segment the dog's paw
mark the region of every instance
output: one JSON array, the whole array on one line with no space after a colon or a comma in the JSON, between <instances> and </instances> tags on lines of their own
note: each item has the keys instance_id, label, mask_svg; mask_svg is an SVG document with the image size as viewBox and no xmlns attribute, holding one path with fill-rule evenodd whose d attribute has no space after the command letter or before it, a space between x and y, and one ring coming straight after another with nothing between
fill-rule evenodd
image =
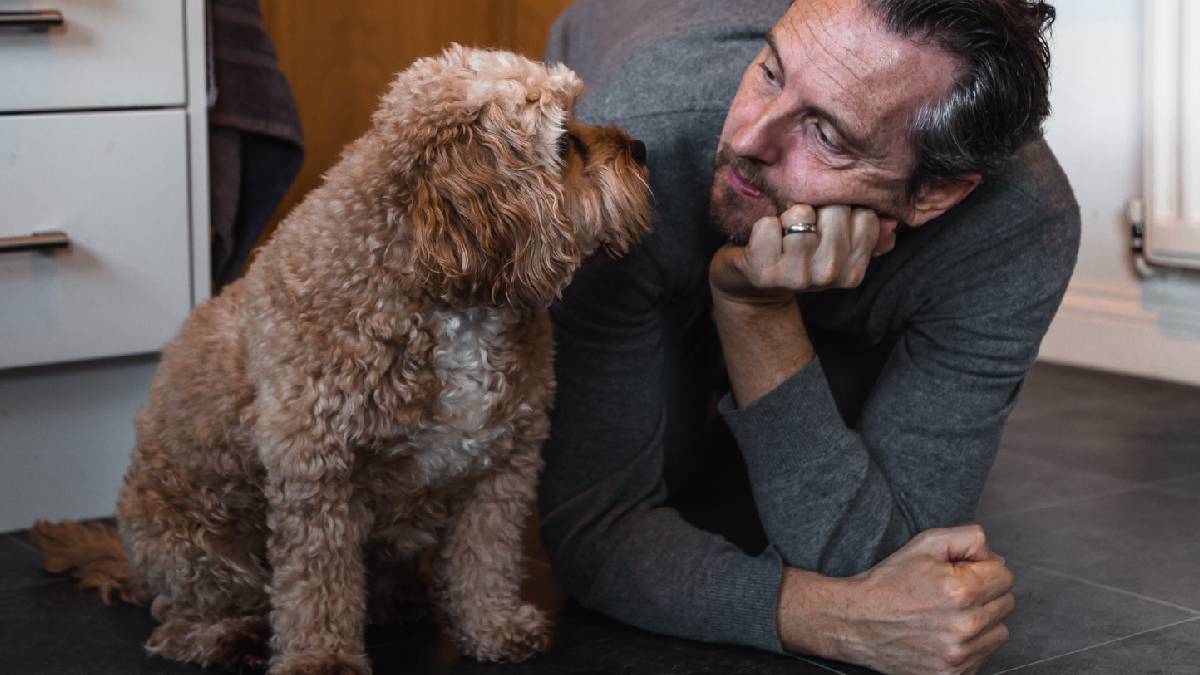
<instances>
[{"instance_id":1,"label":"dog's paw","mask_svg":"<svg viewBox=\"0 0 1200 675\"><path fill-rule=\"evenodd\" d=\"M265 619L260 621L249 622L240 630L230 633L217 643L212 658L212 665L240 674L261 673L267 668L270 656L270 627Z\"/></svg>"},{"instance_id":2,"label":"dog's paw","mask_svg":"<svg viewBox=\"0 0 1200 675\"><path fill-rule=\"evenodd\" d=\"M552 627L548 617L540 610L531 605L526 604L519 606L509 614L488 622L473 634L461 633L459 642L464 654L481 661L504 662L521 662L548 649L551 641Z\"/></svg>"},{"instance_id":3,"label":"dog's paw","mask_svg":"<svg viewBox=\"0 0 1200 675\"><path fill-rule=\"evenodd\" d=\"M285 657L281 659L270 668L269 675L371 675L371 668L368 660L365 655L359 656L337 655L306 655Z\"/></svg>"},{"instance_id":4,"label":"dog's paw","mask_svg":"<svg viewBox=\"0 0 1200 675\"><path fill-rule=\"evenodd\" d=\"M164 658L194 663L204 666L213 666L237 673L261 673L267 666L270 654L270 627L265 617L250 617L217 619L206 622L169 615L153 632L144 646L147 652Z\"/></svg>"}]
</instances>

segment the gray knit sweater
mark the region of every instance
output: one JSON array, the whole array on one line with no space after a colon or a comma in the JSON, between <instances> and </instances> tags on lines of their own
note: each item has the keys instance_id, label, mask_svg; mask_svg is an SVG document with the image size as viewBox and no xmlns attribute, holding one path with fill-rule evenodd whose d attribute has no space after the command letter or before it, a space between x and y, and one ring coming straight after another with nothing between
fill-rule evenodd
<instances>
[{"instance_id":1,"label":"gray knit sweater","mask_svg":"<svg viewBox=\"0 0 1200 675\"><path fill-rule=\"evenodd\" d=\"M775 612L784 565L835 575L863 572L923 529L970 522L1010 411L1071 274L1080 238L1078 208L1066 178L1044 143L1033 143L953 210L922 228L901 232L895 251L874 261L859 288L804 295L799 301L819 358L769 394L742 410L731 404L713 323L706 274L710 256L722 242L706 223L707 200L716 141L738 81L789 0L579 0L554 25L546 59L576 68L590 88L578 111L582 121L619 125L647 144L656 208L653 231L633 253L619 260L600 260L583 269L552 310L557 344L558 393L540 492L543 541L569 596L616 619L657 632L780 651ZM726 518L748 503L749 519ZM738 486L751 486L741 502Z\"/></svg>"}]
</instances>

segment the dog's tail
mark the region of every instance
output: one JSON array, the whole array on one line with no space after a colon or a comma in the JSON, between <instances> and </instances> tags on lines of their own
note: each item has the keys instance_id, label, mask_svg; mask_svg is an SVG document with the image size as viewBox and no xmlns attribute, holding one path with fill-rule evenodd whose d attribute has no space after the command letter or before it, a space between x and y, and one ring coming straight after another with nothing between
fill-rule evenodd
<instances>
[{"instance_id":1,"label":"dog's tail","mask_svg":"<svg viewBox=\"0 0 1200 675\"><path fill-rule=\"evenodd\" d=\"M132 567L121 540L115 529L100 523L87 524L67 521L56 524L38 520L29 532L33 545L42 553L44 569L53 573L68 573L79 579L81 589L97 588L105 605L110 605L113 592L123 601L134 604L146 604L150 598L145 586Z\"/></svg>"}]
</instances>

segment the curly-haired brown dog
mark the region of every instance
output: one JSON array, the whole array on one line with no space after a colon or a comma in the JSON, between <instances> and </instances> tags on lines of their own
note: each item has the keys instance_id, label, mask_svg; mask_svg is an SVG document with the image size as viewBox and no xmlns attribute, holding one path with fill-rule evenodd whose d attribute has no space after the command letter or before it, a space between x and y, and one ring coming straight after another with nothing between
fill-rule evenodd
<instances>
[{"instance_id":1,"label":"curly-haired brown dog","mask_svg":"<svg viewBox=\"0 0 1200 675\"><path fill-rule=\"evenodd\" d=\"M122 571L123 552L88 550L91 532L78 526L38 524L33 533L52 569L74 568L86 582L151 604L158 624L146 648L166 657L232 668L267 666L272 674L368 673L363 637L368 595L395 586L394 575L422 550L434 544L432 604L464 653L485 660L521 660L548 646L548 620L518 597L523 522L531 508L553 392L552 341L546 308L584 258L599 248L625 252L649 225L644 147L618 130L583 126L570 119L583 84L565 66L547 68L511 53L452 47L438 57L422 59L396 78L365 136L351 144L320 186L289 216L243 278L194 312L165 351L149 396L137 420L138 441L117 508L119 531L133 569Z\"/></svg>"}]
</instances>

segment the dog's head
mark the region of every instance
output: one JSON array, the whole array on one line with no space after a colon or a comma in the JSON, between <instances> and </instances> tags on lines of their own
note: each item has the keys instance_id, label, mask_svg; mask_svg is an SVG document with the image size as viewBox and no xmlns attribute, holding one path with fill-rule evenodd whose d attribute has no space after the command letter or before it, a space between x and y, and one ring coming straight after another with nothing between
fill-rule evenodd
<instances>
[{"instance_id":1,"label":"dog's head","mask_svg":"<svg viewBox=\"0 0 1200 675\"><path fill-rule=\"evenodd\" d=\"M390 163L401 195L391 206L391 223L406 228L413 256L412 269L428 291L451 303L502 304L526 308L545 307L566 284L583 259L601 247L614 255L627 251L648 227L650 213L644 146L616 128L591 127L573 122L574 103L584 90L580 79L563 65L548 68L512 53L452 46L439 56L422 59L397 76L374 118L374 127L392 153Z\"/></svg>"}]
</instances>

